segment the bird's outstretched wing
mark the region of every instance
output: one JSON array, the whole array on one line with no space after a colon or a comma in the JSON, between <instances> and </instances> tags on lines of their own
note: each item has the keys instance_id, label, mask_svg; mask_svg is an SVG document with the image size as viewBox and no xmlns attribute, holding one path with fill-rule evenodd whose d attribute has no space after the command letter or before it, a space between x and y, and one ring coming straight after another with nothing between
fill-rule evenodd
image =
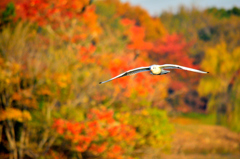
<instances>
[{"instance_id":1,"label":"bird's outstretched wing","mask_svg":"<svg viewBox=\"0 0 240 159\"><path fill-rule=\"evenodd\" d=\"M195 69L191 68L178 65L170 64L166 64L162 65L157 65L163 69L181 69L194 72L201 73L210 73L208 72L207 72Z\"/></svg>"},{"instance_id":2,"label":"bird's outstretched wing","mask_svg":"<svg viewBox=\"0 0 240 159\"><path fill-rule=\"evenodd\" d=\"M137 68L127 71L123 73L108 80L103 82L99 82L99 84L105 83L118 78L131 75L141 72L148 71L150 71L150 67L140 67L138 68Z\"/></svg>"}]
</instances>

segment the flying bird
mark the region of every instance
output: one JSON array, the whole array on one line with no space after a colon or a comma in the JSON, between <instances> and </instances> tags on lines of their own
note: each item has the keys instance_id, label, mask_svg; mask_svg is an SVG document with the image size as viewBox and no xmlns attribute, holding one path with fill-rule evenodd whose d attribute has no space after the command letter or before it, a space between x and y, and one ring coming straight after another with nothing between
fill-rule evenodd
<instances>
[{"instance_id":1,"label":"flying bird","mask_svg":"<svg viewBox=\"0 0 240 159\"><path fill-rule=\"evenodd\" d=\"M210 73L208 72L207 72L191 68L178 65L170 64L165 64L163 65L153 65L146 67L140 67L133 69L130 70L123 73L108 80L107 81L99 82L99 84L105 83L113 80L119 78L126 76L132 75L138 73L146 71L150 71L150 74L155 75L161 75L169 73L170 71L164 69L180 69L194 72L201 73Z\"/></svg>"}]
</instances>

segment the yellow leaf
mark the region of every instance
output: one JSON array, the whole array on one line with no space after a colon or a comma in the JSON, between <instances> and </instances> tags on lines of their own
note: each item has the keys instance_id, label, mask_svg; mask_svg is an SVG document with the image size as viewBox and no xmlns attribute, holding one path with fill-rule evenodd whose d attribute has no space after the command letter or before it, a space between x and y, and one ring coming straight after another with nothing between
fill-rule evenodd
<instances>
[{"instance_id":1,"label":"yellow leaf","mask_svg":"<svg viewBox=\"0 0 240 159\"><path fill-rule=\"evenodd\" d=\"M12 96L13 101L14 100L17 100L18 101L22 99L22 97L19 93L15 92Z\"/></svg>"},{"instance_id":2,"label":"yellow leaf","mask_svg":"<svg viewBox=\"0 0 240 159\"><path fill-rule=\"evenodd\" d=\"M47 88L43 88L37 92L39 93L37 94L44 95L48 95L48 96L52 95L52 92Z\"/></svg>"},{"instance_id":3,"label":"yellow leaf","mask_svg":"<svg viewBox=\"0 0 240 159\"><path fill-rule=\"evenodd\" d=\"M32 99L27 99L21 100L21 104L23 104L25 106L29 108L37 108L37 103L35 99L34 98Z\"/></svg>"},{"instance_id":4,"label":"yellow leaf","mask_svg":"<svg viewBox=\"0 0 240 159\"><path fill-rule=\"evenodd\" d=\"M144 109L141 111L142 115L147 116L149 115L148 111L145 109Z\"/></svg>"},{"instance_id":5,"label":"yellow leaf","mask_svg":"<svg viewBox=\"0 0 240 159\"><path fill-rule=\"evenodd\" d=\"M11 68L13 73L15 74L19 72L21 68L21 66L17 63L12 63Z\"/></svg>"},{"instance_id":6,"label":"yellow leaf","mask_svg":"<svg viewBox=\"0 0 240 159\"><path fill-rule=\"evenodd\" d=\"M30 113L27 111L26 110L22 111L18 109L12 108L8 108L5 110L0 110L0 115L1 113L0 120L0 121L9 120L15 120L21 122L26 121L30 121L32 119Z\"/></svg>"},{"instance_id":7,"label":"yellow leaf","mask_svg":"<svg viewBox=\"0 0 240 159\"><path fill-rule=\"evenodd\" d=\"M65 74L60 74L56 75L56 82L58 85L59 86L62 88L66 88L71 82L71 74L69 73Z\"/></svg>"}]
</instances>

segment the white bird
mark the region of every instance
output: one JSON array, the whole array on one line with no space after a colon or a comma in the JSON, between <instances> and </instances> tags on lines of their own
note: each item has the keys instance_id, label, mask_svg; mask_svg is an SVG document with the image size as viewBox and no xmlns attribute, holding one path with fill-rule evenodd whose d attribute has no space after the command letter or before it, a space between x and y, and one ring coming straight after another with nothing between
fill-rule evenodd
<instances>
[{"instance_id":1,"label":"white bird","mask_svg":"<svg viewBox=\"0 0 240 159\"><path fill-rule=\"evenodd\" d=\"M98 83L100 84L105 83L115 79L120 78L126 76L132 75L138 73L146 71L150 71L150 74L155 75L161 75L169 73L171 71L163 70L166 69L181 69L194 72L201 73L210 73L208 72L202 71L195 69L190 68L178 65L170 64L165 64L163 65L153 65L146 67L141 67L130 70L123 73L108 80L103 82Z\"/></svg>"}]
</instances>

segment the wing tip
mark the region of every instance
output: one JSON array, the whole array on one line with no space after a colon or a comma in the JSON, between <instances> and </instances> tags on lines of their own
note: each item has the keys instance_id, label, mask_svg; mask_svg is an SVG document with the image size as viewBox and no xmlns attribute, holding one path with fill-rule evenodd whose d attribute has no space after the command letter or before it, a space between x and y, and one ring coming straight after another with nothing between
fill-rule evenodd
<instances>
[{"instance_id":1,"label":"wing tip","mask_svg":"<svg viewBox=\"0 0 240 159\"><path fill-rule=\"evenodd\" d=\"M208 71L207 73L209 73Z\"/></svg>"},{"instance_id":2,"label":"wing tip","mask_svg":"<svg viewBox=\"0 0 240 159\"><path fill-rule=\"evenodd\" d=\"M99 84L102 84L104 82L99 82Z\"/></svg>"}]
</instances>

